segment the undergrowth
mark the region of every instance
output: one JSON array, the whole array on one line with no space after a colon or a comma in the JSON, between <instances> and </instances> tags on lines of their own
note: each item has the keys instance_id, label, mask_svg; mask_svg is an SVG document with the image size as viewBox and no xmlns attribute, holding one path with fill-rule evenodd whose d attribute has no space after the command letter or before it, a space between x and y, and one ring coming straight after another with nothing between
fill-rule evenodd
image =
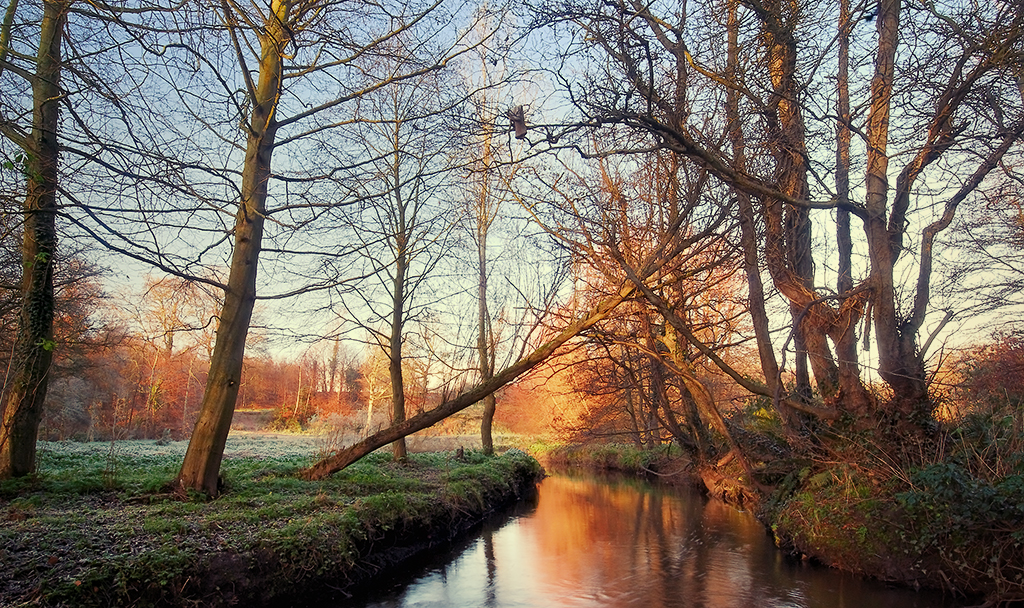
<instances>
[{"instance_id":1,"label":"undergrowth","mask_svg":"<svg viewBox=\"0 0 1024 608\"><path fill-rule=\"evenodd\" d=\"M782 546L820 559L828 564L886 579L943 588L966 595L984 595L989 606L1024 602L1024 410L1009 406L970 413L943 426L914 444L887 441L874 430L838 432L822 443L802 450L813 455L776 484L774 493L766 502L764 516Z\"/></svg>"}]
</instances>

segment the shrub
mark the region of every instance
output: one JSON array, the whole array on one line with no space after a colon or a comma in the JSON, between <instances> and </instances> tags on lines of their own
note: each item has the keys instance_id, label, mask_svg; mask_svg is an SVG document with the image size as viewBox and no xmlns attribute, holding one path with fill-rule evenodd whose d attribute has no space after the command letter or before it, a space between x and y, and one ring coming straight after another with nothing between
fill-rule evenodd
<instances>
[{"instance_id":1,"label":"shrub","mask_svg":"<svg viewBox=\"0 0 1024 608\"><path fill-rule=\"evenodd\" d=\"M897 494L898 503L904 507L909 527L907 539L926 559L941 562L945 578L965 592L988 590L991 598L1024 598L1024 474L1016 473L1001 477L993 481L976 475L962 463L946 461L927 465L911 472L911 490Z\"/></svg>"}]
</instances>

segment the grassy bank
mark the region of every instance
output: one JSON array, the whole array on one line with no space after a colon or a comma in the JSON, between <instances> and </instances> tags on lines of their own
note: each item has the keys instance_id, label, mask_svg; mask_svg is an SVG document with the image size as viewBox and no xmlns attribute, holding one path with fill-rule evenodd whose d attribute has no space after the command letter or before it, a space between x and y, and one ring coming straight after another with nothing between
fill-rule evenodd
<instances>
[{"instance_id":1,"label":"grassy bank","mask_svg":"<svg viewBox=\"0 0 1024 608\"><path fill-rule=\"evenodd\" d=\"M528 447L528 451L548 466L557 469L576 468L594 471L616 472L657 477L671 483L693 483L693 478L688 459L676 445L666 445L653 449L649 449L630 444L610 443L590 444L536 443Z\"/></svg>"},{"instance_id":2,"label":"grassy bank","mask_svg":"<svg viewBox=\"0 0 1024 608\"><path fill-rule=\"evenodd\" d=\"M533 486L541 471L536 461L517 450L497 458L468 451L461 460L452 453L413 454L406 465L393 464L387 454L372 455L324 482L304 482L292 475L316 455L309 445L251 440L230 442L222 469L226 491L217 500L181 499L162 489L179 467L184 444L157 445L151 441L106 444L42 443L38 478L0 483L0 563L0 605L88 606L135 605L261 605L286 595L292 601L301 593L325 594L360 582L421 549L450 539Z\"/></svg>"}]
</instances>

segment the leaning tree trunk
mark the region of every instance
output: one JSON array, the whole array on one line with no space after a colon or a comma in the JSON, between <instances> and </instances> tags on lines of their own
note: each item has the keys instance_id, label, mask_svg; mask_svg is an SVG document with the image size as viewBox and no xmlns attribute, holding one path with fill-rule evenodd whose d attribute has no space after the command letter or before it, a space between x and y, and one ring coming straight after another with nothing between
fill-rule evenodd
<instances>
[{"instance_id":1,"label":"leaning tree trunk","mask_svg":"<svg viewBox=\"0 0 1024 608\"><path fill-rule=\"evenodd\" d=\"M709 435L707 425L698 411L698 402L692 398L685 398L689 391L682 381L681 402L686 409L683 418L689 433L684 433L676 415L669 402L662 370L665 364L660 357L651 356L652 362L652 377L657 380L662 389L656 394L665 417L664 419L669 431L685 446L687 439L694 446L692 454L700 464L707 464L712 457L713 444ZM678 367L677 362L686 360L679 334L669 322L664 324L664 335L660 340L668 350L668 355L674 367ZM660 352L651 334L649 317L644 315L644 331L647 349L652 353Z\"/></svg>"},{"instance_id":2,"label":"leaning tree trunk","mask_svg":"<svg viewBox=\"0 0 1024 608\"><path fill-rule=\"evenodd\" d=\"M555 350L580 333L588 329L605 318L623 301L633 293L634 289L631 285L626 285L615 295L599 303L584 316L571 324L551 340L495 375L488 382L483 382L455 398L380 431L353 445L339 450L298 473L302 478L313 480L323 479L355 462L377 449L415 432L426 428L480 401L486 396L506 385L547 359Z\"/></svg>"},{"instance_id":3,"label":"leaning tree trunk","mask_svg":"<svg viewBox=\"0 0 1024 608\"><path fill-rule=\"evenodd\" d=\"M256 276L264 224L268 184L276 133L276 104L283 73L282 48L288 39L283 30L290 10L290 3L275 0L272 5L273 14L267 21L267 31L261 36L262 50L259 79L249 128L241 194L234 232L234 248L228 282L205 392L199 415L177 481L181 488L197 490L212 496L218 493L219 470L240 386L245 344L256 296Z\"/></svg>"},{"instance_id":4,"label":"leaning tree trunk","mask_svg":"<svg viewBox=\"0 0 1024 608\"><path fill-rule=\"evenodd\" d=\"M33 79L33 126L31 135L27 142L25 168L27 190L24 203L22 300L12 365L11 390L4 406L0 431L0 478L24 476L34 472L38 429L41 421L55 343L53 339L54 300L53 267L57 243L55 222L58 157L57 132L60 94L61 40L66 22L66 1L44 1L36 73Z\"/></svg>"}]
</instances>

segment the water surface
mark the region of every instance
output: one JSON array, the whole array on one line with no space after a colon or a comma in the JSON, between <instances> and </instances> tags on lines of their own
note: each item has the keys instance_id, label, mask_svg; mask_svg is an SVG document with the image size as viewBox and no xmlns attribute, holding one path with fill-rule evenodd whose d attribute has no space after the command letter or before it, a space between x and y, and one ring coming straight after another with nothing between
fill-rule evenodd
<instances>
[{"instance_id":1,"label":"water surface","mask_svg":"<svg viewBox=\"0 0 1024 608\"><path fill-rule=\"evenodd\" d=\"M957 604L939 594L894 588L782 556L755 517L688 490L662 487L637 480L603 480L592 477L553 476L542 481L536 502L483 527L476 537L410 566L401 577L379 581L374 590L340 604L347 608L440 608L463 607L514 608L751 608L916 608L951 607Z\"/></svg>"}]
</instances>

